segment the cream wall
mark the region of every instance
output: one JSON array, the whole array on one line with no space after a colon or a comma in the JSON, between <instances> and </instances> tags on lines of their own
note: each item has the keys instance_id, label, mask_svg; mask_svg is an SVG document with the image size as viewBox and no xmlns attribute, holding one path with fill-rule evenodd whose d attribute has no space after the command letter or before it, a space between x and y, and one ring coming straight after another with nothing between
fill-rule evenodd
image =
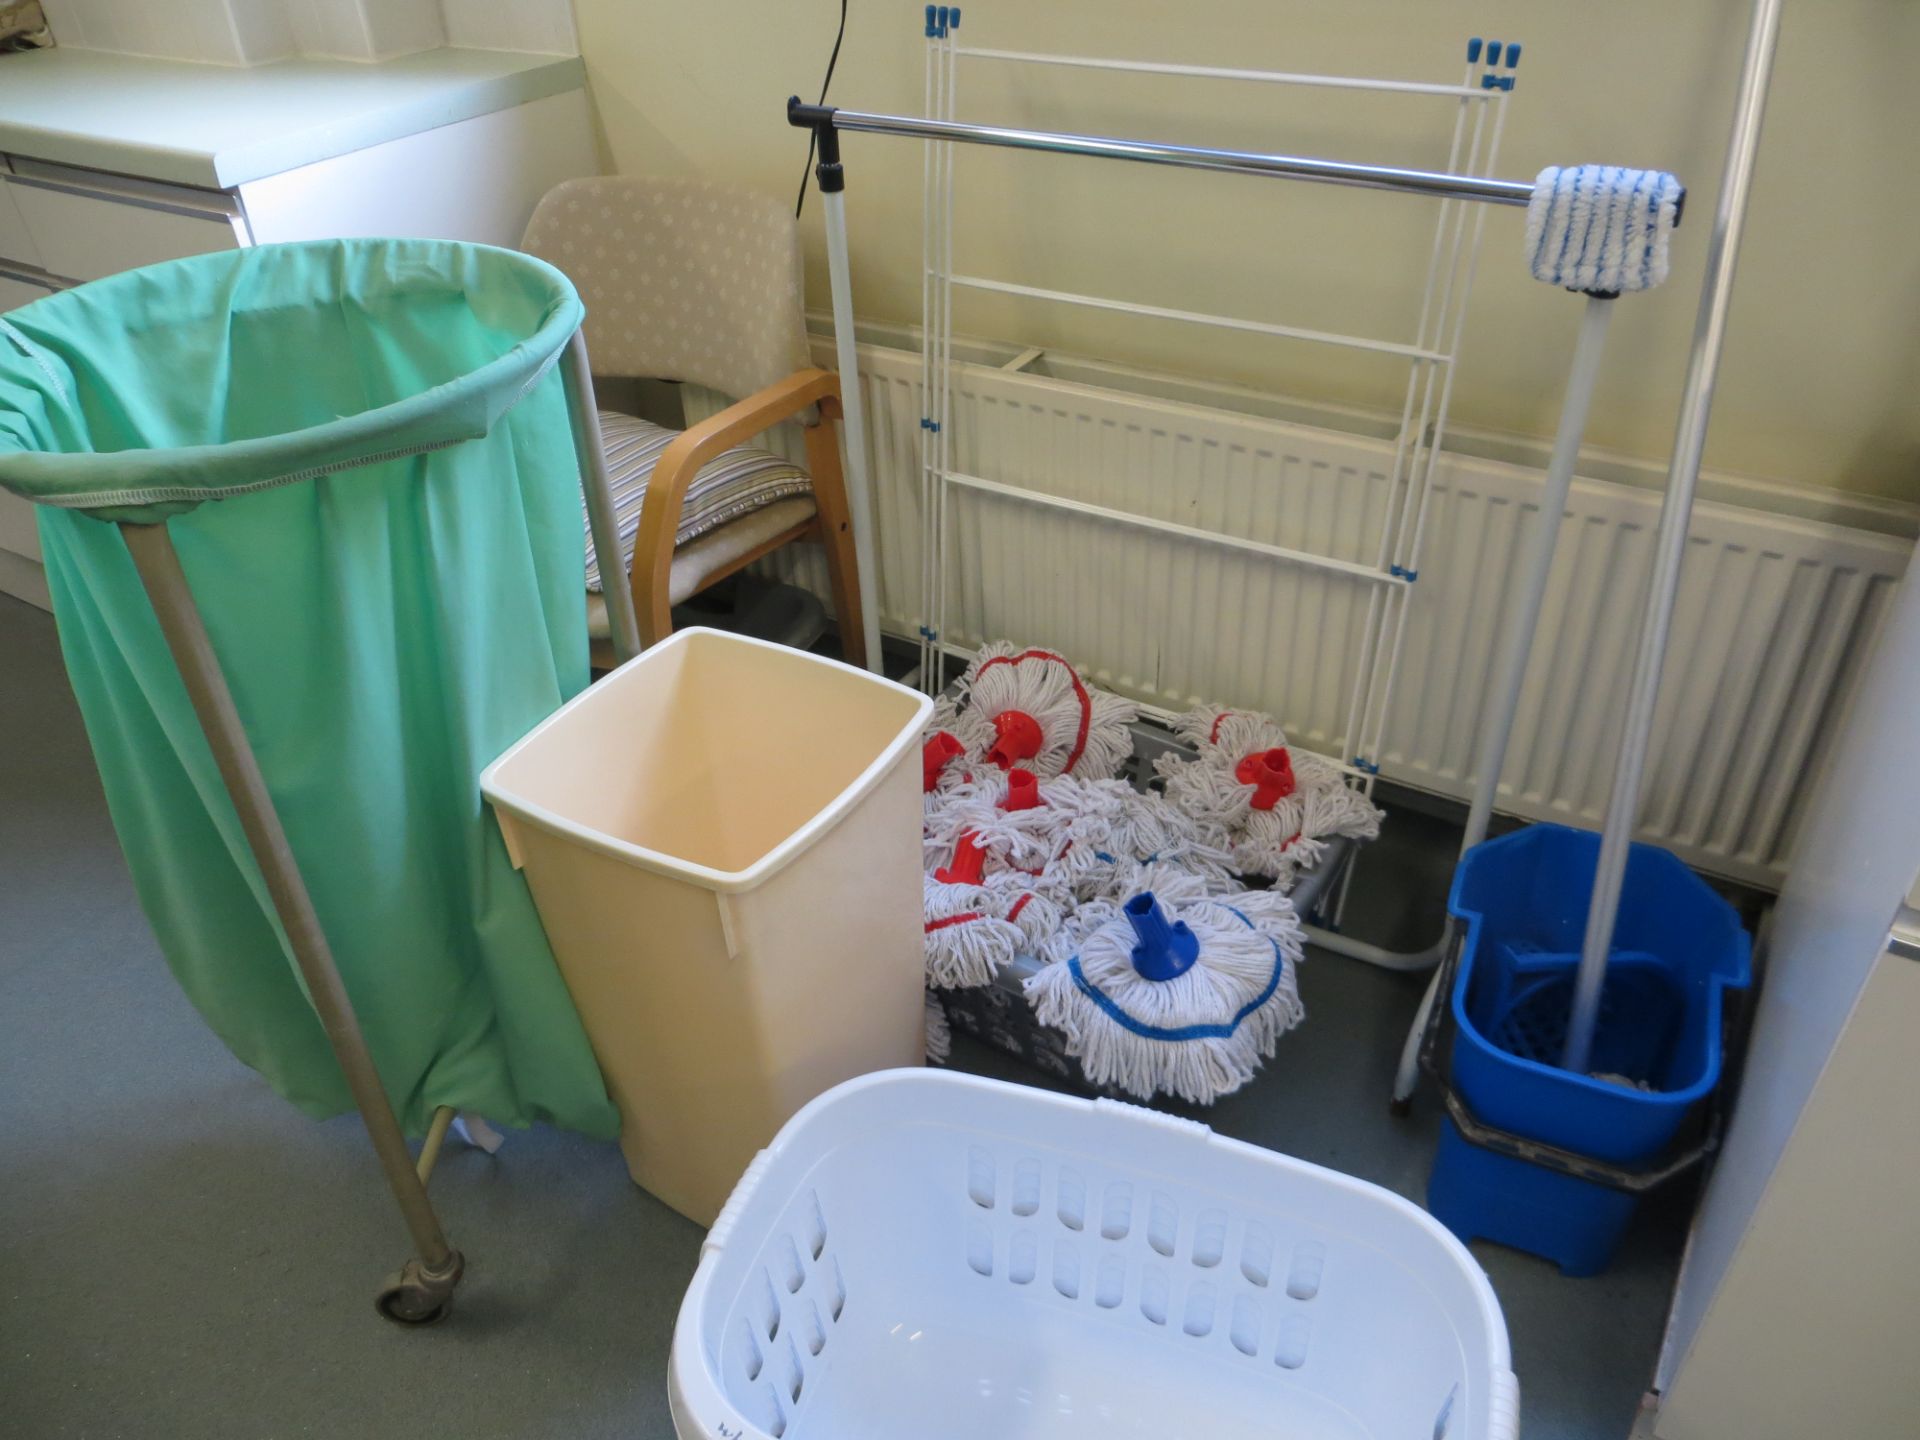
<instances>
[{"instance_id":1,"label":"cream wall","mask_svg":"<svg viewBox=\"0 0 1920 1440\"><path fill-rule=\"evenodd\" d=\"M1545 164L1602 161L1673 169L1693 190L1670 285L1621 302L1589 442L1661 458L1669 447L1745 26L1747 0L1053 0L974 0L964 6L963 38L978 45L1456 81L1470 33L1526 42L1500 171L1528 178ZM1710 467L1920 502L1920 192L1913 159L1920 130L1920 5L1911 0L1794 0L1788 8L1707 458ZM1433 203L1400 196L963 148L955 260L968 273L1296 324L1411 338ZM786 196L797 184L806 140L782 119L788 93L816 95L838 12L835 0L575 0L579 34L611 164L623 171L721 175ZM1446 100L1354 96L1137 76L1054 72L962 61L959 118L1437 167L1445 159ZM1397 408L1404 373L1390 361L1303 345L957 292L955 329L1327 399ZM1521 213L1493 210L1453 413L1464 423L1538 435L1551 432L1579 304L1528 279L1519 260ZM856 308L863 319L918 320L921 153L915 142L853 134L845 139ZM856 0L831 98L858 108L913 114L922 108L921 5L910 0ZM825 268L816 196L807 204L810 303L825 307Z\"/></svg>"}]
</instances>

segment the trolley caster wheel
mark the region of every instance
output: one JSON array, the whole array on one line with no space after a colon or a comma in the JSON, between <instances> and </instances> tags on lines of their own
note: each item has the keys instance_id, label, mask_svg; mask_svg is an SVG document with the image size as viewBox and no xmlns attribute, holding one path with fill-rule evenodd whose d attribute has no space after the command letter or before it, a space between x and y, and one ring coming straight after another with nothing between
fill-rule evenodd
<instances>
[{"instance_id":1,"label":"trolley caster wheel","mask_svg":"<svg viewBox=\"0 0 1920 1440\"><path fill-rule=\"evenodd\" d=\"M1389 1100L1389 1114L1396 1118L1404 1119L1410 1114L1412 1106L1411 1097L1394 1097Z\"/></svg>"},{"instance_id":2,"label":"trolley caster wheel","mask_svg":"<svg viewBox=\"0 0 1920 1440\"><path fill-rule=\"evenodd\" d=\"M451 1313L453 1293L463 1274L463 1259L457 1250L440 1271L429 1270L417 1259L409 1260L402 1270L390 1276L377 1293L375 1299L376 1310L384 1318L397 1324L412 1326L426 1326L443 1320Z\"/></svg>"}]
</instances>

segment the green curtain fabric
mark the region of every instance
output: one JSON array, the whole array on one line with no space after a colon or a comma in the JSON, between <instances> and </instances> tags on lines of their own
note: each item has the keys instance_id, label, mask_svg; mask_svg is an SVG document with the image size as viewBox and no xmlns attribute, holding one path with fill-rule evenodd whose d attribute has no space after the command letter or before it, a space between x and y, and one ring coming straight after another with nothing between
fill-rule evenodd
<instances>
[{"instance_id":1,"label":"green curtain fabric","mask_svg":"<svg viewBox=\"0 0 1920 1440\"><path fill-rule=\"evenodd\" d=\"M356 241L267 247L149 267L54 296L0 318L0 485L41 503L40 530L61 642L119 835L145 909L178 981L232 1051L305 1111L324 1116L352 1103L306 996L208 749L114 520L165 520L389 1094L408 1131L423 1131L435 1106L450 1103L514 1125L543 1120L610 1137L618 1123L531 902L477 790L482 767L588 682L579 485L564 388L552 364L583 314L561 273L515 252L436 242Z\"/></svg>"}]
</instances>

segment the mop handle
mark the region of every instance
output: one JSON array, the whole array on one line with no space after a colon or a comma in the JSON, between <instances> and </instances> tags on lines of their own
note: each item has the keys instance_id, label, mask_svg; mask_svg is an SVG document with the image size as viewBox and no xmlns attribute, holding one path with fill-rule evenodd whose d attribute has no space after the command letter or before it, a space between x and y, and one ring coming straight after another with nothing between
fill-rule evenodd
<instances>
[{"instance_id":1,"label":"mop handle","mask_svg":"<svg viewBox=\"0 0 1920 1440\"><path fill-rule=\"evenodd\" d=\"M1707 258L1707 278L1702 293L1656 547L1655 570L1628 701L1625 727L1606 816L1561 1066L1582 1075L1588 1069L1608 955L1611 949L1682 561L1722 347L1783 0L1756 0L1742 71L1739 95Z\"/></svg>"},{"instance_id":2,"label":"mop handle","mask_svg":"<svg viewBox=\"0 0 1920 1440\"><path fill-rule=\"evenodd\" d=\"M1558 534L1596 385L1614 296L1594 293L1587 298L1539 510L1538 530L1517 595L1509 604L1495 683L1490 692L1493 706L1483 730L1477 762L1476 782L1460 851L1462 857L1485 839L1556 549Z\"/></svg>"}]
</instances>

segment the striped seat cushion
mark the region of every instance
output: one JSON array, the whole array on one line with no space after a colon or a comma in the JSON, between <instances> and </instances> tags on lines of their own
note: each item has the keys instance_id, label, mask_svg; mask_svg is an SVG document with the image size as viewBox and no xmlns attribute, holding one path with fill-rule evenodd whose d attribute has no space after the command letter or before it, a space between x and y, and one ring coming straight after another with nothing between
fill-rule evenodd
<instances>
[{"instance_id":1,"label":"striped seat cushion","mask_svg":"<svg viewBox=\"0 0 1920 1440\"><path fill-rule=\"evenodd\" d=\"M783 499L812 493L807 473L780 456L751 446L738 446L723 453L697 471L684 498L676 538L677 547ZM631 555L648 482L663 451L682 433L623 413L601 410L599 417L624 564ZM597 592L603 589L589 531L586 543L588 591Z\"/></svg>"}]
</instances>

